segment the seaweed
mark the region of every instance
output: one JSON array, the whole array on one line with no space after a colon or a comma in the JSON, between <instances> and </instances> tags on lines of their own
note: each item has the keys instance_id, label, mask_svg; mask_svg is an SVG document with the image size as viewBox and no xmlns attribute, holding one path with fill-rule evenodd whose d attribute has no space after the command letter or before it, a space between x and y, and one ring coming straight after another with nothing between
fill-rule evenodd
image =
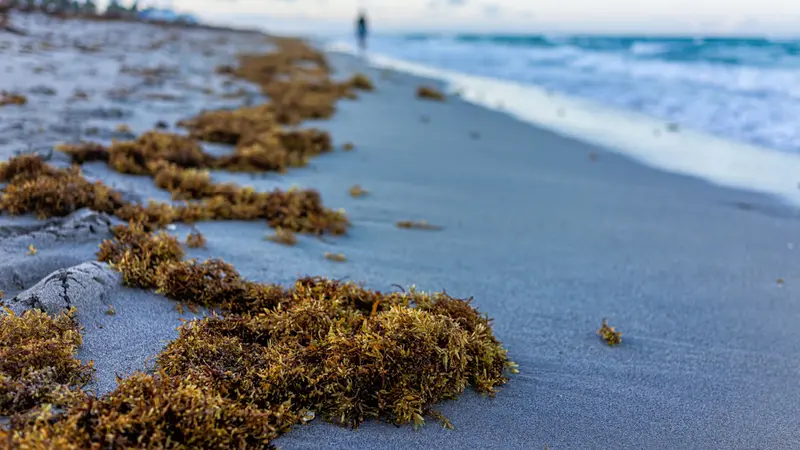
<instances>
[{"instance_id":1,"label":"seaweed","mask_svg":"<svg viewBox=\"0 0 800 450\"><path fill-rule=\"evenodd\" d=\"M81 208L90 208L96 211L111 213L124 204L121 195L99 182L91 183L83 177L79 168L75 167L68 169L56 169L28 156L14 158L0 167L0 179L11 179L0 197L0 209L12 215L34 213L38 218L63 217Z\"/></svg>"},{"instance_id":2,"label":"seaweed","mask_svg":"<svg viewBox=\"0 0 800 450\"><path fill-rule=\"evenodd\" d=\"M295 232L343 234L350 225L343 212L325 208L317 191L292 189L258 192L251 188L213 182L209 171L217 169L247 171L284 170L332 148L329 134L318 130L284 130L279 126L332 115L338 98L353 97L356 82L331 82L325 56L298 39L270 38L279 50L266 55L242 55L238 67L221 67L218 71L255 82L271 97L270 103L254 109L208 112L182 123L191 136L152 132L106 147L90 143L59 147L77 164L101 160L118 172L150 176L157 186L170 192L177 203L132 204L103 184L87 182L77 166L64 170L45 164L39 157L18 157L0 165L0 180L8 183L0 198L0 209L13 213L35 212L43 218L87 207L112 214L129 223L112 227L112 238L102 242L96 257L121 273L125 285L156 291L199 314L195 304L213 308L207 316L184 323L177 338L161 352L151 373L136 373L120 380L117 389L104 396L81 392L91 377L91 367L73 359L80 338L73 321L63 323L64 333L46 332L52 346L22 355L34 359L32 375L9 372L8 379L24 381L26 401L13 404L14 412L26 413L12 418L11 430L0 430L0 441L13 448L271 448L271 441L295 425L318 417L352 428L371 418L420 427L428 416L450 427L448 419L433 409L441 400L457 398L468 386L492 396L517 368L491 330L491 320L471 305L471 299L459 299L440 293L372 291L359 284L317 277L299 278L290 288L246 279L222 259L186 260L179 239L158 229L177 221L192 223L203 220L264 220L275 229L276 241L296 242ZM220 158L204 153L198 139L235 145L234 153ZM8 333L24 333L25 326L0 327L0 353ZM28 311L34 322L67 320ZM146 77L167 76L168 72L131 71ZM194 231L187 238L187 247L204 239ZM10 359L0 358L0 377L5 375ZM344 255L327 253L326 258L344 262ZM35 373L38 366L56 367L55 371ZM0 320L18 320L10 313ZM34 346L39 339L22 339Z\"/></svg>"},{"instance_id":3,"label":"seaweed","mask_svg":"<svg viewBox=\"0 0 800 450\"><path fill-rule=\"evenodd\" d=\"M206 306L222 305L244 295L244 286L243 281L233 266L218 259L211 259L200 263L195 260L172 262L164 263L158 267L155 282L157 287L156 292L177 301L197 303Z\"/></svg>"},{"instance_id":4,"label":"seaweed","mask_svg":"<svg viewBox=\"0 0 800 450\"><path fill-rule=\"evenodd\" d=\"M78 89L76 89L68 100L68 101L72 102L79 101L85 101L89 99L89 95L85 91Z\"/></svg>"},{"instance_id":5,"label":"seaweed","mask_svg":"<svg viewBox=\"0 0 800 450\"><path fill-rule=\"evenodd\" d=\"M610 346L614 346L619 344L623 341L621 337L622 333L618 331L616 331L615 327L609 326L606 319L603 319L602 323L601 328L597 330L597 334Z\"/></svg>"},{"instance_id":6,"label":"seaweed","mask_svg":"<svg viewBox=\"0 0 800 450\"><path fill-rule=\"evenodd\" d=\"M82 395L81 391L91 380L93 368L91 363L85 364L74 357L82 341L78 325L74 318L74 308L53 318L38 310L31 310L19 315L5 308L0 314L0 415L7 415L23 413L45 404L61 407L67 406Z\"/></svg>"},{"instance_id":7,"label":"seaweed","mask_svg":"<svg viewBox=\"0 0 800 450\"><path fill-rule=\"evenodd\" d=\"M417 97L421 99L436 101L445 101L445 95L440 91L434 88L427 86L419 86L417 89Z\"/></svg>"},{"instance_id":8,"label":"seaweed","mask_svg":"<svg viewBox=\"0 0 800 450\"><path fill-rule=\"evenodd\" d=\"M347 259L344 254L340 253L335 253L327 252L323 255L325 259L337 262L343 262L347 261Z\"/></svg>"},{"instance_id":9,"label":"seaweed","mask_svg":"<svg viewBox=\"0 0 800 450\"><path fill-rule=\"evenodd\" d=\"M170 376L203 378L207 385L244 404L265 408L290 402L295 412L314 411L326 419L354 428L366 419L383 419L397 424L412 423L416 426L424 424L424 416L442 417L431 409L439 401L457 397L470 383L480 392L492 394L507 381L506 374L517 370L487 327L488 320L476 313L470 314L464 301L436 294L383 294L366 290L353 284L321 279L300 279L292 290L293 302L280 308L243 316L212 317L191 322L182 327L179 338L172 342L158 358L158 365ZM415 299L425 302L425 307L410 308Z\"/></svg>"},{"instance_id":10,"label":"seaweed","mask_svg":"<svg viewBox=\"0 0 800 450\"><path fill-rule=\"evenodd\" d=\"M476 391L492 395L518 370L490 330L490 319L470 306L471 299L456 299L444 293L401 292L381 293L356 284L316 277L299 278L290 289L244 280L232 266L220 260L177 261L178 242L165 242L162 235L148 233L134 226L118 226L112 244L103 244L110 254L152 254L149 261L162 260L156 268L158 291L175 300L225 308L227 313L190 321L179 328L179 336L158 355L154 375L136 373L122 380L116 390L105 396L69 394L64 413L56 415L46 406L14 419L11 432L0 431L0 438L21 448L72 444L76 449L96 446L190 448L268 448L274 438L317 415L342 426L357 427L365 420L376 419L401 424L424 425L426 415L452 427L447 418L432 408L442 400L457 398L470 384ZM39 358L65 354L71 347L66 345ZM169 258L155 258L155 252L169 246ZM83 367L70 358L71 367Z\"/></svg>"},{"instance_id":11,"label":"seaweed","mask_svg":"<svg viewBox=\"0 0 800 450\"><path fill-rule=\"evenodd\" d=\"M27 104L28 100L26 96L19 94L4 91L0 91L0 107L11 105L23 106L23 105Z\"/></svg>"},{"instance_id":12,"label":"seaweed","mask_svg":"<svg viewBox=\"0 0 800 450\"><path fill-rule=\"evenodd\" d=\"M115 127L114 131L118 133L127 134L132 134L133 132L129 125L125 124L119 124Z\"/></svg>"},{"instance_id":13,"label":"seaweed","mask_svg":"<svg viewBox=\"0 0 800 450\"><path fill-rule=\"evenodd\" d=\"M206 239L201 233L197 232L192 232L187 235L186 242L187 247L192 248L200 248L205 247L206 243Z\"/></svg>"},{"instance_id":14,"label":"seaweed","mask_svg":"<svg viewBox=\"0 0 800 450\"><path fill-rule=\"evenodd\" d=\"M209 195L213 188L209 171L194 169L182 169L176 165L165 162L159 166L153 177L155 185L172 193L173 199L200 199Z\"/></svg>"},{"instance_id":15,"label":"seaweed","mask_svg":"<svg viewBox=\"0 0 800 450\"><path fill-rule=\"evenodd\" d=\"M307 191L260 193L228 184L213 184L208 169L213 168L238 171L282 170L289 165L302 165L310 155L329 151L333 148L327 132L312 129L286 132L274 135L261 135L248 142L248 146L229 155L217 158L205 153L195 140L181 135L153 131L141 135L136 141L116 142L106 150L100 144L86 143L75 145L62 145L57 148L68 154L76 164L89 161L106 161L113 170L123 173L153 176L156 186L171 191L175 200L208 200L204 206L211 208L221 206L216 197L223 196L231 205L230 212L226 214L208 212L196 220L235 219L249 220L274 217L273 211L264 208L285 202L312 209L308 211L296 211L297 215L308 217L314 221L288 226L294 231L321 232L327 227L335 234L344 232L348 221L331 211L324 211L316 191ZM126 204L120 217L126 220L136 216L136 208ZM186 219L178 208L173 219Z\"/></svg>"},{"instance_id":16,"label":"seaweed","mask_svg":"<svg viewBox=\"0 0 800 450\"><path fill-rule=\"evenodd\" d=\"M275 230L274 234L266 237L267 240L285 245L292 246L296 245L297 241L297 238L294 232L290 230L278 227Z\"/></svg>"},{"instance_id":17,"label":"seaweed","mask_svg":"<svg viewBox=\"0 0 800 450\"><path fill-rule=\"evenodd\" d=\"M201 146L193 139L178 134L153 131L141 135L134 141L115 142L109 149L110 155L108 163L114 169L122 173L153 175L163 162L170 163L182 168L209 168L214 158L203 152Z\"/></svg>"},{"instance_id":18,"label":"seaweed","mask_svg":"<svg viewBox=\"0 0 800 450\"><path fill-rule=\"evenodd\" d=\"M259 85L262 91L270 97L269 108L274 112L274 116L278 123L286 125L294 125L306 119L322 119L330 117L335 111L335 102L341 98L355 98L353 80L337 83L329 79L330 70L324 56L301 41L289 39L272 39L277 48L275 52L258 55L240 55L238 67L220 67L217 72L226 73L244 79Z\"/></svg>"},{"instance_id":19,"label":"seaweed","mask_svg":"<svg viewBox=\"0 0 800 450\"><path fill-rule=\"evenodd\" d=\"M442 228L439 226L433 225L424 220L417 221L405 220L396 222L396 226L399 228L410 229L435 230L439 230Z\"/></svg>"},{"instance_id":20,"label":"seaweed","mask_svg":"<svg viewBox=\"0 0 800 450\"><path fill-rule=\"evenodd\" d=\"M14 157L9 160L4 162L0 162L0 182L13 184L33 180L41 176L56 177L66 174L66 172L54 168L46 164L40 156L33 154L27 154Z\"/></svg>"},{"instance_id":21,"label":"seaweed","mask_svg":"<svg viewBox=\"0 0 800 450\"><path fill-rule=\"evenodd\" d=\"M351 196L355 198L358 198L364 195L370 194L368 193L370 192L360 187L360 185L353 185L348 191Z\"/></svg>"},{"instance_id":22,"label":"seaweed","mask_svg":"<svg viewBox=\"0 0 800 450\"><path fill-rule=\"evenodd\" d=\"M353 88L366 91L373 91L375 88L370 78L362 73L357 73L351 78L350 83Z\"/></svg>"},{"instance_id":23,"label":"seaweed","mask_svg":"<svg viewBox=\"0 0 800 450\"><path fill-rule=\"evenodd\" d=\"M99 182L90 183L83 178L78 168L57 169L45 164L37 157L18 157L0 166L0 180L11 178L15 181L7 186L0 200L0 209L13 214L35 211L41 218L64 215L81 207L85 207L115 215L123 220L143 223L148 230L159 228L176 221L191 223L210 220L247 220L266 219L270 227L282 227L294 232L344 234L350 224L344 214L324 207L319 193L314 190L300 190L261 192L231 184L213 184L207 170L198 168L213 165L213 157L204 153L196 142L186 137L169 133L148 132L132 142L116 142L107 151L108 164L119 172L153 176L156 185L171 192L176 200L198 200L198 202L175 206L151 201L147 206L123 202L121 195ZM72 146L58 146L76 162L106 159L106 153L99 144L83 144ZM291 134L295 146L307 145L321 151L330 148L330 142L319 132L310 129L307 134ZM250 160L246 167L253 167Z\"/></svg>"},{"instance_id":24,"label":"seaweed","mask_svg":"<svg viewBox=\"0 0 800 450\"><path fill-rule=\"evenodd\" d=\"M89 142L82 142L77 144L60 144L55 147L55 149L68 155L74 164L82 164L95 161L108 162L110 157L108 149L101 144Z\"/></svg>"},{"instance_id":25,"label":"seaweed","mask_svg":"<svg viewBox=\"0 0 800 450\"><path fill-rule=\"evenodd\" d=\"M177 238L162 231L151 235L141 225L134 222L129 225L118 225L112 228L114 238L105 240L101 243L97 256L99 261L107 262L113 268L121 272L124 283L130 286L144 288L153 288L157 286L156 282L158 271L162 264L180 261L183 256L183 250Z\"/></svg>"},{"instance_id":26,"label":"seaweed","mask_svg":"<svg viewBox=\"0 0 800 450\"><path fill-rule=\"evenodd\" d=\"M276 405L269 409L259 409L225 398L217 391L207 389L202 379L169 377L160 372L153 375L136 373L120 381L119 386L108 395L101 398L87 397L58 417L49 409L32 416L22 423L17 422L11 432L0 431L0 438L14 448L53 448L76 449L87 448L246 449L272 448L270 441L288 430L299 418L285 405Z\"/></svg>"},{"instance_id":27,"label":"seaweed","mask_svg":"<svg viewBox=\"0 0 800 450\"><path fill-rule=\"evenodd\" d=\"M191 137L210 142L215 142L236 145L244 135L256 135L274 130L276 121L272 107L268 104L251 107L244 107L233 110L220 110L203 112L191 119L180 121L178 125L188 129Z\"/></svg>"}]
</instances>

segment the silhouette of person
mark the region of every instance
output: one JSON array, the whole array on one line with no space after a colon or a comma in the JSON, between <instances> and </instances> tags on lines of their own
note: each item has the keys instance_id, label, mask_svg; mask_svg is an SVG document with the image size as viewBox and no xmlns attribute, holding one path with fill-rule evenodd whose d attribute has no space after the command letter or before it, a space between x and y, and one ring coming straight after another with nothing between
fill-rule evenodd
<instances>
[{"instance_id":1,"label":"silhouette of person","mask_svg":"<svg viewBox=\"0 0 800 450\"><path fill-rule=\"evenodd\" d=\"M359 48L362 52L366 50L366 41L368 30L367 20L366 18L366 14L363 10L359 12L359 16L356 23L356 31L358 42Z\"/></svg>"},{"instance_id":2,"label":"silhouette of person","mask_svg":"<svg viewBox=\"0 0 800 450\"><path fill-rule=\"evenodd\" d=\"M9 18L10 12L14 5L13 0L0 0L0 31L4 30L7 26L9 22Z\"/></svg>"}]
</instances>

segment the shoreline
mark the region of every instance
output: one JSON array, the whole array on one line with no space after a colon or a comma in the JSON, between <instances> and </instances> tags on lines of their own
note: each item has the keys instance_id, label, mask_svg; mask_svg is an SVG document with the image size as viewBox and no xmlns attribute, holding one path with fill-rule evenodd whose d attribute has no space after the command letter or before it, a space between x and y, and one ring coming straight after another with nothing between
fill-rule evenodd
<instances>
[{"instance_id":1,"label":"shoreline","mask_svg":"<svg viewBox=\"0 0 800 450\"><path fill-rule=\"evenodd\" d=\"M378 68L393 69L442 82L449 93L458 95L468 102L508 114L515 119L624 155L642 164L670 172L696 177L724 187L740 189L768 194L795 207L800 205L800 155L725 139L704 132L681 128L672 129L672 125L666 121L593 101L551 92L533 85L467 74L406 61L378 54L367 55L371 65ZM355 50L348 44L335 42L320 43L329 52L355 55Z\"/></svg>"},{"instance_id":2,"label":"shoreline","mask_svg":"<svg viewBox=\"0 0 800 450\"><path fill-rule=\"evenodd\" d=\"M345 104L337 117L324 125L337 135L350 136L363 156L356 164L326 157L317 161L320 172L288 174L298 185L314 178L322 191L346 208L359 228L342 251L354 255L351 266L334 274L366 279L372 286L386 288L385 278L401 284L412 281L424 289L446 288L455 295L474 295L477 306L495 319L493 327L522 371L491 401L473 393L442 405L441 411L453 421L455 431L426 426L416 432L370 421L354 432L316 421L280 438L276 443L285 449L374 446L393 448L485 447L490 448L623 448L750 447L790 448L800 443L800 436L783 426L800 394L790 381L798 366L795 344L800 338L786 319L800 315L794 296L795 275L800 267L794 256L798 215L793 209L765 194L716 186L694 177L666 172L575 139L562 136L451 96L442 104L412 99L417 85L437 82L405 73L369 68L348 55L337 55L334 60L344 70L363 70L377 82L376 94L357 104ZM445 228L436 235L419 233L403 238L389 231L391 218L414 207L419 208L411 219L426 219ZM603 316L624 333L619 348L606 348L593 333ZM374 199L354 200L334 196L350 183L358 183L374 192ZM373 264L383 268L383 276L357 274L374 274Z\"/></svg>"}]
</instances>

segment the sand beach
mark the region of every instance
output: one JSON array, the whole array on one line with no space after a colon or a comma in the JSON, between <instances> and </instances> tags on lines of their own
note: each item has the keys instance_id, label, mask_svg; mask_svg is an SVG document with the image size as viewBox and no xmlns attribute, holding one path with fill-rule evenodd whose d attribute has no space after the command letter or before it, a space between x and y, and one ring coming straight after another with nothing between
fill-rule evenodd
<instances>
[{"instance_id":1,"label":"sand beach","mask_svg":"<svg viewBox=\"0 0 800 450\"><path fill-rule=\"evenodd\" d=\"M344 83L357 73L365 74L376 88L338 99L331 117L284 125L286 130L318 129L329 134L331 148L283 171L211 170L212 183L252 187L253 192L316 190L324 206L313 230L298 228L296 245L281 245L268 239L276 230L263 220L203 220L165 224L162 230L184 242L189 233L201 233L207 242L201 248L184 248L186 258L218 258L232 265L245 280L288 287L304 275L364 283L365 288L382 292L443 291L455 299L472 298L470 305L491 318L491 334L518 368L502 367L508 383L497 383L494 397L476 392L472 382L459 396L432 405L453 424L451 430L429 415L421 427L368 419L355 429L324 421L321 410L289 424L269 415L278 431L258 441L241 441L244 449L270 445L285 449L340 448L547 448L551 449L660 448L797 448L800 444L800 328L799 211L781 199L742 189L724 188L697 177L658 170L621 153L533 125L450 94L442 81L378 67L346 53L326 52L332 80ZM0 161L35 154L52 167L66 169L74 162L57 145L94 142L107 147L134 140L151 131L187 134L178 123L208 111L260 105L269 100L258 85L217 68L238 65L237 54L272 52L276 46L259 33L170 27L134 23L52 19L38 15L19 15L13 20L28 36L0 34L0 90L26 96L25 104L0 106ZM123 281L124 274L97 260L100 242L116 239L112 226L127 223L117 215L79 207L72 213L39 219L32 213L0 215L0 284L6 306L19 317L32 308L56 315L74 306L82 342L75 348L78 361L93 361L94 372L85 389L101 399L118 389L118 379L156 368L159 354L179 337L182 322L206 316L215 305L177 300ZM172 201L170 192L156 187L151 176L119 173L103 160L82 163L82 176L117 191L124 202ZM48 448L23 426L7 435L11 449L28 437L32 448ZM611 347L596 333L604 319L622 333L622 343ZM234 151L232 144L201 142L203 150L221 162ZM361 314L375 321L394 312L374 300ZM418 98L416 92L421 85L448 93L443 102ZM336 233L333 223L341 207L349 223L345 234ZM147 422L162 431L170 429L164 417ZM17 383L1 372L6 394ZM454 316L444 321L455 329L464 325ZM397 225L406 221L431 225L407 228ZM492 353L501 367L507 357ZM353 196L356 184L365 193ZM5 343L5 356L15 348Z\"/></svg>"}]
</instances>

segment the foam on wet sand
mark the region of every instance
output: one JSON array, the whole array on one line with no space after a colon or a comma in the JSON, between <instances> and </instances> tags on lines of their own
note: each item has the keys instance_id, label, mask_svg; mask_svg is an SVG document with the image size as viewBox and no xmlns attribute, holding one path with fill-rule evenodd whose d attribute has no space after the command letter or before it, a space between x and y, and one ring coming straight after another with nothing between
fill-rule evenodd
<instances>
[{"instance_id":1,"label":"foam on wet sand","mask_svg":"<svg viewBox=\"0 0 800 450\"><path fill-rule=\"evenodd\" d=\"M468 394L441 407L456 427L453 432L432 426L416 431L367 422L356 433L318 422L295 430L275 442L283 448L544 448L661 448L752 447L789 448L800 444L800 435L793 423L800 392L793 380L800 367L797 294L796 275L800 269L794 244L800 236L796 210L773 198L741 190L724 190L698 179L648 168L626 157L545 130L452 97L442 104L415 100L417 85L439 83L400 72L365 71L376 80L376 93L343 108L324 128L357 144L354 161L330 155L315 161L318 172L291 172L286 178L301 185L312 182L334 203L346 207L354 224L353 236L337 245L350 262L329 268L331 275L367 279L375 285L414 283L426 289L445 288L454 295L474 295L476 305L495 319L492 326L521 370L494 400ZM622 345L609 348L595 333L604 318L624 333ZM422 232L393 228L397 218L429 221L443 227L442 231ZM344 54L333 59L338 67L361 70L363 63ZM347 188L355 182L370 190L371 196L347 198Z\"/></svg>"},{"instance_id":2,"label":"foam on wet sand","mask_svg":"<svg viewBox=\"0 0 800 450\"><path fill-rule=\"evenodd\" d=\"M650 118L644 115L585 100L554 93L534 86L521 83L465 74L395 59L382 55L369 55L369 62L376 67L392 69L444 81L449 91L472 103L511 114L517 118L562 134L601 146L657 168L700 178L723 186L757 191L776 196L795 205L800 205L800 192L797 175L800 171L800 156L790 153L728 140ZM327 46L332 51L355 52L348 44L333 43Z\"/></svg>"}]
</instances>

